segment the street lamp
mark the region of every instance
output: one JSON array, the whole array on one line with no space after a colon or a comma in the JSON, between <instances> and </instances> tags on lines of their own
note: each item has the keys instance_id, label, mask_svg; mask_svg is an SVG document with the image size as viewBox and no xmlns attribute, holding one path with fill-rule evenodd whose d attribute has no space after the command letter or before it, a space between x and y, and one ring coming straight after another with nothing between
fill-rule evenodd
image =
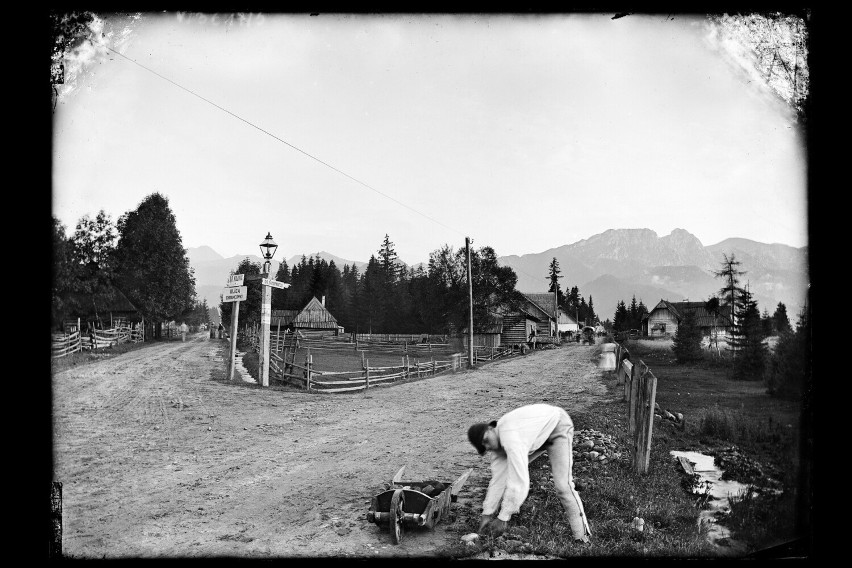
<instances>
[{"instance_id":1,"label":"street lamp","mask_svg":"<svg viewBox=\"0 0 852 568\"><path fill-rule=\"evenodd\" d=\"M259 366L261 373L261 383L264 387L268 386L269 352L269 337L271 318L271 285L265 285L266 280L262 280L261 325L261 338L259 354ZM259 244L264 260L263 272L266 274L266 279L275 280L269 273L271 269L271 260L278 246L272 238L271 233L268 233L263 242Z\"/></svg>"},{"instance_id":2,"label":"street lamp","mask_svg":"<svg viewBox=\"0 0 852 568\"><path fill-rule=\"evenodd\" d=\"M259 244L264 260L264 272L269 272L269 268L271 264L271 260L279 246L274 241L269 231L263 242Z\"/></svg>"}]
</instances>

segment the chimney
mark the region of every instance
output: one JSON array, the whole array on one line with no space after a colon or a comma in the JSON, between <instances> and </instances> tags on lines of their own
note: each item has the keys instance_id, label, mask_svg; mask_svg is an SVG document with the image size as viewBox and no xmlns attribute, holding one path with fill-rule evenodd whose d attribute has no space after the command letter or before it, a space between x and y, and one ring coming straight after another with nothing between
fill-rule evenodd
<instances>
[{"instance_id":1,"label":"chimney","mask_svg":"<svg viewBox=\"0 0 852 568\"><path fill-rule=\"evenodd\" d=\"M323 295L322 298L321 302L324 308L325 306L325 295Z\"/></svg>"}]
</instances>

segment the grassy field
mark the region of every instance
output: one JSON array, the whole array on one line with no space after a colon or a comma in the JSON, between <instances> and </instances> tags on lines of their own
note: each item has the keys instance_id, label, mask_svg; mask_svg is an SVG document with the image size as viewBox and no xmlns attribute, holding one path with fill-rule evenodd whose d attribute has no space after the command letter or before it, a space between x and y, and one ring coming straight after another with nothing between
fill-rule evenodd
<instances>
[{"instance_id":1,"label":"grassy field","mask_svg":"<svg viewBox=\"0 0 852 568\"><path fill-rule=\"evenodd\" d=\"M684 477L668 453L673 450L692 450L710 454L735 445L751 464L759 464L762 475L756 476L754 467L730 471L735 480L760 486L769 477L780 479L785 490L780 496L763 495L757 498L732 499L732 513L721 522L732 530L732 538L745 544L753 554L799 538L800 498L800 402L774 399L766 394L762 381L745 382L729 380L727 364L712 358L694 365L677 365L668 342L626 341L634 361L641 359L658 379L656 400L662 409L684 414L684 429L666 420L655 419L649 475L640 478L633 473L628 461L617 461L595 470L581 468L574 474L581 483L593 478L593 489L581 493L588 515L597 521L594 542L585 548L570 544L558 502L547 480L546 461L540 460L531 467L533 502L553 503L546 507L523 507L517 521L530 528L539 552L558 555L702 557L716 555L696 529L697 510L703 503L682 486ZM577 429L595 429L615 435L622 447L629 447L630 440L626 432L626 403L616 403L589 414L572 415ZM628 526L634 515L645 519L645 533L634 533ZM616 389L613 375L609 388Z\"/></svg>"},{"instance_id":2,"label":"grassy field","mask_svg":"<svg viewBox=\"0 0 852 568\"><path fill-rule=\"evenodd\" d=\"M547 459L539 459L530 466L531 487L529 497L513 520L508 534L500 539L485 538L485 550L507 549L507 542L523 543L522 552L552 556L710 558L726 552L706 542L705 529L698 530L697 516L705 501L686 489L686 477L670 455L671 450L688 450L711 454L736 446L750 467L731 468L731 478L758 488L774 477L784 485L780 497L768 493L731 499L731 514L719 521L731 530L731 538L743 544L749 555L773 557L784 543L800 540L792 549L794 555L808 554L799 522L802 517L800 458L800 402L769 398L761 381L747 382L729 380L727 362L712 358L690 366L677 364L670 349L671 342L631 340L625 343L634 361L643 360L658 379L656 399L661 408L685 415L683 429L668 420L655 419L649 473L641 477L635 474L629 461L631 440L627 434L626 403L618 402L596 407L594 412L572 413L576 431L590 429L612 434L625 456L619 460L607 460L605 465L576 462L574 473L588 517L593 520L593 541L588 545L575 544L552 485ZM637 532L630 529L633 516L645 519L645 531ZM613 373L605 379L614 394L622 393ZM462 530L475 533L477 527L471 524Z\"/></svg>"}]
</instances>

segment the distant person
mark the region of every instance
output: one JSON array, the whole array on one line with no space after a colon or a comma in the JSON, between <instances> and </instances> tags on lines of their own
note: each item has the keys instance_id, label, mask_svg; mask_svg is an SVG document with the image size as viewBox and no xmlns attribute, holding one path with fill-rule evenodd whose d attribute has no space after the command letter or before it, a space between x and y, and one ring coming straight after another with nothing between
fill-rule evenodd
<instances>
[{"instance_id":1,"label":"distant person","mask_svg":"<svg viewBox=\"0 0 852 568\"><path fill-rule=\"evenodd\" d=\"M531 404L512 410L496 421L473 424L468 431L468 439L481 456L490 451L492 475L482 507L479 534L486 530L496 536L504 532L512 516L518 512L529 493L529 463L547 450L555 488L575 540L589 542L590 530L580 497L574 487L572 472L574 425L566 411L559 407L546 404Z\"/></svg>"},{"instance_id":2,"label":"distant person","mask_svg":"<svg viewBox=\"0 0 852 568\"><path fill-rule=\"evenodd\" d=\"M529 336L528 341L530 344L532 350L535 350L536 346L536 329L532 328Z\"/></svg>"},{"instance_id":3,"label":"distant person","mask_svg":"<svg viewBox=\"0 0 852 568\"><path fill-rule=\"evenodd\" d=\"M224 328L224 327L221 322L218 325L218 338L221 339L223 338Z\"/></svg>"},{"instance_id":4,"label":"distant person","mask_svg":"<svg viewBox=\"0 0 852 568\"><path fill-rule=\"evenodd\" d=\"M188 333L188 327L186 323L184 322L183 321L180 327L180 330L182 338L182 341L185 342L187 331Z\"/></svg>"}]
</instances>

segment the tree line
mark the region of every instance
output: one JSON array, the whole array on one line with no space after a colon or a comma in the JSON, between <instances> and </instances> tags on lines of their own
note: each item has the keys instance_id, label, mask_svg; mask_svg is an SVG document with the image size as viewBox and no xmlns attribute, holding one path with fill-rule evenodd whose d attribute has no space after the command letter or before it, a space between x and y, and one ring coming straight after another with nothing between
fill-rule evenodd
<instances>
[{"instance_id":1,"label":"tree line","mask_svg":"<svg viewBox=\"0 0 852 568\"><path fill-rule=\"evenodd\" d=\"M167 198L157 192L142 200L137 208L122 215L116 223L102 210L92 219L88 214L81 218L71 234L67 235L67 229L56 217L52 217L53 274L51 293L52 328L62 330L64 321L79 318L97 328L105 327L108 321L107 306L98 306L98 299L115 298L117 289L131 302L146 321L155 324L171 321L183 321L192 326L210 322L207 301L196 301L195 278ZM159 326L154 326L155 334L159 334Z\"/></svg>"},{"instance_id":2,"label":"tree line","mask_svg":"<svg viewBox=\"0 0 852 568\"><path fill-rule=\"evenodd\" d=\"M354 264L341 267L318 257L304 257L290 268L286 261L281 263L275 275L276 280L290 284L289 289L272 291L272 310L301 310L312 298L325 299L325 307L347 331L358 333L411 333L450 334L459 332L467 326L470 308L466 248L453 249L448 243L431 253L426 266L409 267L398 259L394 244L386 234L380 246L361 270ZM515 288L517 276L511 268L498 265L495 250L488 245L470 249L470 257L474 322L475 330L492 321L494 314L518 309L525 299ZM248 282L248 298L240 303L240 322L255 323L260 321L261 292L259 283ZM233 274L260 274L262 265L245 257L233 270ZM233 303L220 303L223 321L230 321Z\"/></svg>"}]
</instances>

